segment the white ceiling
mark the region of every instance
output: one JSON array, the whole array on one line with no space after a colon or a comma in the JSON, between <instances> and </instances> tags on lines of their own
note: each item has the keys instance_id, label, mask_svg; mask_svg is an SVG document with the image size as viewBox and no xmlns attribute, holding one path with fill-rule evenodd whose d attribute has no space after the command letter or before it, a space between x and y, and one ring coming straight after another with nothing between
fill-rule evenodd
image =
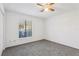
<instances>
[{"instance_id":1,"label":"white ceiling","mask_svg":"<svg viewBox=\"0 0 79 59\"><path fill-rule=\"evenodd\" d=\"M74 11L75 13L75 10L79 10L79 3L58 3L54 4L55 10L54 12L40 12L40 8L37 7L35 3L4 3L4 6L6 10L19 12L22 13L34 16L42 18L46 18L53 17L53 16L62 14L66 12Z\"/></svg>"}]
</instances>

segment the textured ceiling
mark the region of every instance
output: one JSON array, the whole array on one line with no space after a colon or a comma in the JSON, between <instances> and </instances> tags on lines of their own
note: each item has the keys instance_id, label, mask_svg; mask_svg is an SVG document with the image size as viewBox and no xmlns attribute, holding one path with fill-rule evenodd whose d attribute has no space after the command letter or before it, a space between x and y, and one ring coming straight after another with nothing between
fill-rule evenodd
<instances>
[{"instance_id":1,"label":"textured ceiling","mask_svg":"<svg viewBox=\"0 0 79 59\"><path fill-rule=\"evenodd\" d=\"M75 12L75 10L79 10L79 4L77 3L58 3L54 4L55 11L53 12L40 12L40 7L39 9L35 3L4 3L4 6L6 10L19 12L22 13L34 16L42 18L47 18L51 17L62 14L68 12L72 11Z\"/></svg>"}]
</instances>

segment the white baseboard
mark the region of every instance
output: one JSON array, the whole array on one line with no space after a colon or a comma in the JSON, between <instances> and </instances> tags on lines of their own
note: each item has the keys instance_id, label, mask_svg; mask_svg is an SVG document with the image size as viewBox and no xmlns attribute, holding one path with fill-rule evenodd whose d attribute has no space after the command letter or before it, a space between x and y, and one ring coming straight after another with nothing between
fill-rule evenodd
<instances>
[{"instance_id":1,"label":"white baseboard","mask_svg":"<svg viewBox=\"0 0 79 59\"><path fill-rule=\"evenodd\" d=\"M57 43L58 44L59 44L70 47L77 49L79 49L79 47L74 46L66 43L67 42L63 42L55 41L50 39L48 40L47 38L46 40Z\"/></svg>"},{"instance_id":2,"label":"white baseboard","mask_svg":"<svg viewBox=\"0 0 79 59\"><path fill-rule=\"evenodd\" d=\"M25 41L23 41L23 42L18 40L16 41L17 40L10 42L5 42L6 44L6 48L9 47L15 46L27 43L38 41L43 39L39 39L37 40L33 40L27 41L29 40Z\"/></svg>"}]
</instances>

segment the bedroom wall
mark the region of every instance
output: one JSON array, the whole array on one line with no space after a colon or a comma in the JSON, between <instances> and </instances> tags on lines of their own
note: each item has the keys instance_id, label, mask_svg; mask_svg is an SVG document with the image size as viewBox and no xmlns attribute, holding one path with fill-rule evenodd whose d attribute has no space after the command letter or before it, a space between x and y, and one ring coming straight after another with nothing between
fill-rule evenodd
<instances>
[{"instance_id":1,"label":"bedroom wall","mask_svg":"<svg viewBox=\"0 0 79 59\"><path fill-rule=\"evenodd\" d=\"M4 37L3 39L4 35L3 28L4 24L3 26L4 20L4 9L2 4L0 4L0 56L2 54L3 48L3 41Z\"/></svg>"},{"instance_id":2,"label":"bedroom wall","mask_svg":"<svg viewBox=\"0 0 79 59\"><path fill-rule=\"evenodd\" d=\"M6 20L7 18L6 25L6 39L5 44L6 42L5 46L8 47L9 47L22 44L35 41L43 39L43 20L39 18L31 16L24 14L10 11L6 11ZM20 20L24 20L25 19L32 20L32 37L22 38L18 38L18 25Z\"/></svg>"},{"instance_id":3,"label":"bedroom wall","mask_svg":"<svg viewBox=\"0 0 79 59\"><path fill-rule=\"evenodd\" d=\"M46 36L48 40L62 44L76 48L78 48L79 50L79 10L77 10L75 11L66 13L60 14L62 15L55 16L51 18L46 20Z\"/></svg>"},{"instance_id":4,"label":"bedroom wall","mask_svg":"<svg viewBox=\"0 0 79 59\"><path fill-rule=\"evenodd\" d=\"M0 55L1 55L3 48L3 18L1 17L3 17L1 13L1 10L0 13Z\"/></svg>"}]
</instances>

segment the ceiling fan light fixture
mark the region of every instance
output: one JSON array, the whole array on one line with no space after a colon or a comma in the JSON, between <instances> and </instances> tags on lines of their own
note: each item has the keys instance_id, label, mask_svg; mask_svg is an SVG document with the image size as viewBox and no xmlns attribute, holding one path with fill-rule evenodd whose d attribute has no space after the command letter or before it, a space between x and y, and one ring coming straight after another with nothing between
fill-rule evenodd
<instances>
[{"instance_id":1,"label":"ceiling fan light fixture","mask_svg":"<svg viewBox=\"0 0 79 59\"><path fill-rule=\"evenodd\" d=\"M45 8L45 11L49 11L49 9L47 8Z\"/></svg>"},{"instance_id":2,"label":"ceiling fan light fixture","mask_svg":"<svg viewBox=\"0 0 79 59\"><path fill-rule=\"evenodd\" d=\"M55 3L37 3L37 5L41 7L42 11L41 9L41 12L46 11L46 12L53 11L54 11L53 4Z\"/></svg>"}]
</instances>

